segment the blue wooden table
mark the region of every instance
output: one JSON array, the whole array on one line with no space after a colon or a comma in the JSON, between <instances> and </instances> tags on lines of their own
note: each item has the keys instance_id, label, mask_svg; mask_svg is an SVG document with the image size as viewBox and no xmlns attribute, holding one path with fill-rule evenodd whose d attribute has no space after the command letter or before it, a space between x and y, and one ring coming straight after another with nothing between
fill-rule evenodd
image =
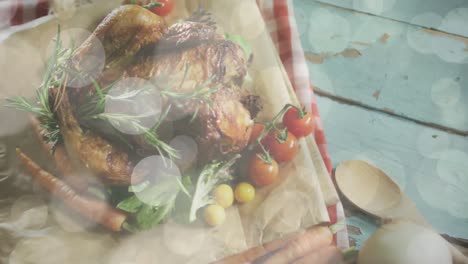
<instances>
[{"instance_id":1,"label":"blue wooden table","mask_svg":"<svg viewBox=\"0 0 468 264\"><path fill-rule=\"evenodd\" d=\"M438 231L455 237L468 238L468 6L467 0L320 0L293 0L302 44L304 49L325 129L334 166L345 159L365 159L384 169L411 198L426 218ZM352 239L358 246L375 227L370 220L360 214L348 218Z\"/></svg>"}]
</instances>

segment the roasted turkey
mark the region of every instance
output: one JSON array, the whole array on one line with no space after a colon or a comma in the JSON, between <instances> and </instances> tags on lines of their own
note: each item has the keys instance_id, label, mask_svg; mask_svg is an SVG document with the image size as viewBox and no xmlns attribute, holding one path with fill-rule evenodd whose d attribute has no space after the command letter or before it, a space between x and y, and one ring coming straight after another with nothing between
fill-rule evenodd
<instances>
[{"instance_id":1,"label":"roasted turkey","mask_svg":"<svg viewBox=\"0 0 468 264\"><path fill-rule=\"evenodd\" d=\"M129 5L118 8L106 17L95 30L92 36L79 47L71 63L77 71L93 73L96 69L85 59L95 51L92 38L97 39L102 43L106 54L106 60L103 72L96 76L97 82L104 86L118 80L137 77L151 82L162 91L168 91L181 95L193 93L197 89L206 91L206 98L181 99L177 97L163 96L163 105L171 106L168 117L178 117L169 121L174 128L172 136L183 134L192 136L198 144L200 163L242 151L247 145L253 123L252 119L258 110L258 98L250 94L243 86L249 60L241 47L227 39L217 31L215 24L208 19L206 14L201 11L186 20L167 27L163 19L143 8L135 5ZM54 107L67 152L81 164L75 165L84 167L106 184L113 185L130 185L134 162L128 149L113 143L106 135L92 130L80 121L77 113L85 98L94 91L91 86L74 89L65 89L65 93L56 92L51 101ZM140 136L128 136L133 143L140 144L142 148L148 148Z\"/></svg>"}]
</instances>

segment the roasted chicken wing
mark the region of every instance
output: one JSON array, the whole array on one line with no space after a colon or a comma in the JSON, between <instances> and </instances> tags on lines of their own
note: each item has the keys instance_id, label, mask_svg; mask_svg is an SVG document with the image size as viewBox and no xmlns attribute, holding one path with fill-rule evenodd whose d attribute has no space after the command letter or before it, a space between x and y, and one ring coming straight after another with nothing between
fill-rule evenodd
<instances>
[{"instance_id":1,"label":"roasted chicken wing","mask_svg":"<svg viewBox=\"0 0 468 264\"><path fill-rule=\"evenodd\" d=\"M126 67L143 47L156 44L165 33L167 29L165 20L140 6L134 5L126 5L118 8L105 17L92 34L75 52L70 66L82 76L97 79L102 86L119 78ZM128 154L125 150L107 140L97 133L81 126L75 114L76 110L84 103L84 98L94 91L92 84L86 87L66 89L65 93L55 94L56 100L50 100L55 106L56 114L67 152L71 156L77 167L85 167L106 184L115 185L130 185L133 166ZM103 47L105 54L105 66L103 72L99 73L93 58L98 57ZM133 181L137 182L139 177L134 177ZM52 89L50 93L58 93Z\"/></svg>"},{"instance_id":2,"label":"roasted chicken wing","mask_svg":"<svg viewBox=\"0 0 468 264\"><path fill-rule=\"evenodd\" d=\"M80 162L102 181L103 183L113 185L130 185L132 180L136 183L137 178L131 179L133 166L127 153L117 146L115 146L97 134L90 130L83 130L75 117L69 102L68 94L66 92L61 95L61 98L56 107L56 113L61 133L63 137L66 149L71 158L75 162ZM78 167L82 164L77 164Z\"/></svg>"}]
</instances>

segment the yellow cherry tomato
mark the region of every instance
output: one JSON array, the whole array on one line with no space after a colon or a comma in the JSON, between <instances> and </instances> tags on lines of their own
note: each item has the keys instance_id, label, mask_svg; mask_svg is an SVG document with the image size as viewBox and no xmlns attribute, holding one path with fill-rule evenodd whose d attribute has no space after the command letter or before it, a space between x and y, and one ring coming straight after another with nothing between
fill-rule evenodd
<instances>
[{"instance_id":1,"label":"yellow cherry tomato","mask_svg":"<svg viewBox=\"0 0 468 264\"><path fill-rule=\"evenodd\" d=\"M233 204L234 198L234 194L232 189L229 185L225 184L220 184L222 185L217 186L213 192L213 196L216 203L220 205L224 208L228 208L229 207Z\"/></svg>"},{"instance_id":2,"label":"yellow cherry tomato","mask_svg":"<svg viewBox=\"0 0 468 264\"><path fill-rule=\"evenodd\" d=\"M220 225L224 222L226 217L225 210L223 207L217 204L213 204L206 207L205 206L204 213L204 219L207 224L211 226L216 226Z\"/></svg>"},{"instance_id":3,"label":"yellow cherry tomato","mask_svg":"<svg viewBox=\"0 0 468 264\"><path fill-rule=\"evenodd\" d=\"M235 198L237 202L241 203L245 203L249 202L253 200L255 196L255 189L251 184L244 182L242 182L238 184L235 189Z\"/></svg>"}]
</instances>

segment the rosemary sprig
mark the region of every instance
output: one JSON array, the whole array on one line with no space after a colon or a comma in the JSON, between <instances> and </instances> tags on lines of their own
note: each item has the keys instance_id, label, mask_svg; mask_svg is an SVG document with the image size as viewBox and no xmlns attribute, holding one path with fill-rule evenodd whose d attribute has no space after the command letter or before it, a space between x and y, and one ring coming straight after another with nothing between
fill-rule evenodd
<instances>
[{"instance_id":1,"label":"rosemary sprig","mask_svg":"<svg viewBox=\"0 0 468 264\"><path fill-rule=\"evenodd\" d=\"M60 36L60 28L58 28L53 51L48 61L41 85L36 91L36 95L37 103L32 103L23 97L15 97L8 99L8 106L31 113L38 117L42 127L45 132L44 136L45 142L52 143L54 147L58 142L63 140L60 132L58 123L55 117L54 112L49 102L49 89L54 88L64 88L69 83L75 80L83 80L86 76L70 67L70 61L75 51L73 43L70 48L64 48ZM158 138L157 129L169 112L169 106L153 128L144 127L141 122L141 118L148 117L147 115L143 116L132 115L123 113L105 113L105 107L107 100L129 100L142 93L152 93L151 86L145 86L125 92L119 95L109 95L108 91L115 84L113 83L102 89L96 80L91 79L95 89L95 93L89 93L84 104L79 107L79 118L86 121L97 120L104 120L111 124L119 124L131 127L140 132L148 144L155 148L162 156L166 156L171 160L179 157L177 151L163 141ZM180 103L194 100L211 105L210 95L218 91L222 86L218 84L211 88L208 88L214 79L214 75L190 92L184 93L173 91L167 81L156 84L162 88L158 89L161 95L171 100L177 104ZM189 66L187 63L179 88L183 85L187 78L189 70ZM115 131L118 139L129 145L120 134ZM193 115L191 121L195 119L198 113L198 106Z\"/></svg>"},{"instance_id":2,"label":"rosemary sprig","mask_svg":"<svg viewBox=\"0 0 468 264\"><path fill-rule=\"evenodd\" d=\"M105 113L105 104L108 99L117 100L130 100L134 97L142 93L151 93L150 86L143 86L140 88L125 92L117 96L108 95L108 90L115 84L111 84L104 88L101 88L99 84L95 81L93 83L96 92L88 96L85 104L81 108L79 112L80 116L83 120L102 120L118 126L121 125L133 128L136 131L142 134L147 143L160 153L161 156L167 157L171 160L175 158L180 158L176 150L166 143L158 138L157 133L157 129L166 117L170 108L168 107L164 113L160 117L157 123L152 128L148 128L141 124L141 118L151 116L151 114L139 115L131 115L123 113Z\"/></svg>"},{"instance_id":3,"label":"rosemary sprig","mask_svg":"<svg viewBox=\"0 0 468 264\"><path fill-rule=\"evenodd\" d=\"M127 114L117 113L113 114L107 113L102 113L89 117L92 119L98 119L107 121L114 124L122 124L129 125L137 131L144 135L144 137L148 144L155 148L159 152L161 156L166 157L166 156L171 160L175 158L179 158L178 152L172 147L163 141L158 138L156 131L163 119L164 118L160 118L160 120L153 128L148 128L142 125L138 116L126 115Z\"/></svg>"},{"instance_id":4,"label":"rosemary sprig","mask_svg":"<svg viewBox=\"0 0 468 264\"><path fill-rule=\"evenodd\" d=\"M168 85L162 87L160 83L155 84L158 86L162 96L164 96L173 101L177 104L181 104L185 102L190 101L198 100L199 102L208 104L210 106L212 105L212 101L209 96L217 92L222 86L221 84L218 84L213 87L208 89L209 85L212 83L216 76L214 73L212 76L196 87L192 91L184 93L175 91ZM186 64L182 79L179 85L179 89L181 89L182 85L186 82L190 66L189 64ZM189 122L192 122L197 117L199 110L199 105L195 110Z\"/></svg>"},{"instance_id":5,"label":"rosemary sprig","mask_svg":"<svg viewBox=\"0 0 468 264\"><path fill-rule=\"evenodd\" d=\"M73 41L70 48L64 48L60 36L60 27L58 27L57 34L54 41L55 41L53 52L48 60L41 84L36 91L36 98L37 102L34 103L21 96L12 97L7 99L7 107L13 108L33 114L40 120L41 127L44 131L44 140L48 143L52 144L52 152L59 141L62 141L62 137L60 132L59 127L49 102L49 89L62 86L66 80L67 64L74 52Z\"/></svg>"},{"instance_id":6,"label":"rosemary sprig","mask_svg":"<svg viewBox=\"0 0 468 264\"><path fill-rule=\"evenodd\" d=\"M194 90L186 93L177 92L166 89L162 90L161 93L162 95L174 100L181 101L199 100L200 101L211 105L212 101L210 100L209 95L214 93L220 89L222 84L218 84L213 87L209 89L206 89L206 88L212 80L213 78L212 76L211 78L195 88Z\"/></svg>"}]
</instances>

